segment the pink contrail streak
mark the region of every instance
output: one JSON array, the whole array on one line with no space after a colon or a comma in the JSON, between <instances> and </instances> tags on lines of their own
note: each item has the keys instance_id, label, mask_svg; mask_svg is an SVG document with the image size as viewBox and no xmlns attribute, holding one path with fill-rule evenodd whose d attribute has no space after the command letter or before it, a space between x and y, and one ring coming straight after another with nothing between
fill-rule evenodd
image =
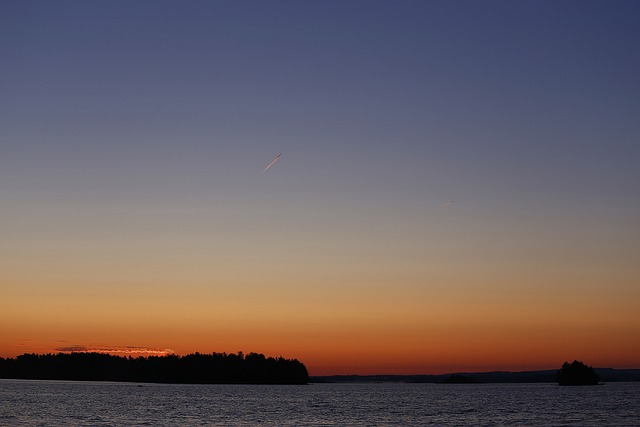
<instances>
[{"instance_id":1,"label":"pink contrail streak","mask_svg":"<svg viewBox=\"0 0 640 427\"><path fill-rule=\"evenodd\" d=\"M270 168L281 158L282 154L279 154L279 155L275 157L275 159L270 162L272 163L270 163L266 166L262 172L263 173L264 173Z\"/></svg>"}]
</instances>

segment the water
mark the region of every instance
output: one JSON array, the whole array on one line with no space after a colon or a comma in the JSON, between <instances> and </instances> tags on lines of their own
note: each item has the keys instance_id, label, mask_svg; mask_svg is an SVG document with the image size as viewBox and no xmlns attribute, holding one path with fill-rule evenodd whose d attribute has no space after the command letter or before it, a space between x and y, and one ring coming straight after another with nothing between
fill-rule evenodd
<instances>
[{"instance_id":1,"label":"water","mask_svg":"<svg viewBox=\"0 0 640 427\"><path fill-rule=\"evenodd\" d=\"M552 384L406 384L392 383L370 384L315 384L304 386L242 385L176 385L88 382L0 380L0 426L43 426L47 425L82 426L179 426L188 425L221 426L387 426L451 425L598 426L608 425L640 426L640 383L614 383L593 387L562 387Z\"/></svg>"}]
</instances>

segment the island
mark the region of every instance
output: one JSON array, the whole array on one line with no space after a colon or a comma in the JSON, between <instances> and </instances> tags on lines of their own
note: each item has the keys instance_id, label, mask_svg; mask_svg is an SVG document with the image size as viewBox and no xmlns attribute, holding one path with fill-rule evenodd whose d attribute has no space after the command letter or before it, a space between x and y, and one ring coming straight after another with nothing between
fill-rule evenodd
<instances>
[{"instance_id":1,"label":"island","mask_svg":"<svg viewBox=\"0 0 640 427\"><path fill-rule=\"evenodd\" d=\"M304 364L296 359L267 357L262 354L252 353L245 355L241 352L236 354L218 353L205 354L195 353L184 356L175 355L142 357L120 356L101 353L78 353L39 354L25 354L12 358L0 358L0 378L13 379L101 381L201 384L307 384L309 380L308 371Z\"/></svg>"},{"instance_id":2,"label":"island","mask_svg":"<svg viewBox=\"0 0 640 427\"><path fill-rule=\"evenodd\" d=\"M564 362L560 371L558 371L557 379L559 385L564 386L599 385L599 378L592 367L586 365L580 361L574 360L572 363Z\"/></svg>"}]
</instances>

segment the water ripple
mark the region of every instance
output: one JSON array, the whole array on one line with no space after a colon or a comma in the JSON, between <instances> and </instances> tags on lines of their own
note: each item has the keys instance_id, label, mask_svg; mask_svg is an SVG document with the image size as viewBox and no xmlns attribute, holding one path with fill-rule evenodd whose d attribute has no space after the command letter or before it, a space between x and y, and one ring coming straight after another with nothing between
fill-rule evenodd
<instances>
[{"instance_id":1,"label":"water ripple","mask_svg":"<svg viewBox=\"0 0 640 427\"><path fill-rule=\"evenodd\" d=\"M45 425L88 426L150 425L155 426L199 425L204 426L395 426L435 425L448 426L477 425L565 426L640 425L640 383L611 383L603 386L570 388L547 384L484 384L462 385L426 384L315 384L307 386L219 385L175 385L84 382L0 380L0 426L36 426Z\"/></svg>"}]
</instances>

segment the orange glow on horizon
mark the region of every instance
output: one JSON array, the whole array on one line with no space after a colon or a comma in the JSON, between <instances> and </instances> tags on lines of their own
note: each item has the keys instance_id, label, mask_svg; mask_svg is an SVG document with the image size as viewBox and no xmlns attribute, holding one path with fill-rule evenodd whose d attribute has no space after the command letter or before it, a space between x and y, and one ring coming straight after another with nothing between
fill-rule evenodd
<instances>
[{"instance_id":1,"label":"orange glow on horizon","mask_svg":"<svg viewBox=\"0 0 640 427\"><path fill-rule=\"evenodd\" d=\"M90 287L62 280L47 282L47 287L38 284L42 276L25 276L5 291L6 304L0 312L0 356L11 357L28 352L45 353L74 349L112 349L124 354L162 354L169 349L177 354L254 352L297 359L306 364L311 375L348 374L430 374L469 371L556 369L565 361L578 359L597 367L636 368L640 355L640 316L637 311L638 290L624 282L615 292L601 293L595 278L581 277L580 287L569 282L557 290L545 275L525 277L510 273L499 281L462 274L441 275L425 284L416 276L404 274L400 283L380 278L355 276L343 286L325 284L326 276L308 278L301 287L303 274L288 271L281 281L215 279L210 282L195 278L178 282L172 277L157 282L102 278Z\"/></svg>"},{"instance_id":2,"label":"orange glow on horizon","mask_svg":"<svg viewBox=\"0 0 640 427\"><path fill-rule=\"evenodd\" d=\"M499 317L494 321L477 321L475 326L465 322L435 323L376 322L371 319L349 324L331 323L305 324L287 328L284 322L246 320L242 322L173 324L169 326L161 322L134 324L126 322L110 324L107 319L88 319L79 324L51 321L47 330L34 321L11 325L3 320L3 324L11 326L12 334L3 333L0 356L10 357L29 352L43 353L79 350L109 351L113 354L159 355L171 352L180 355L196 352L245 353L254 352L297 359L305 363L311 375L350 374L432 374L469 371L557 369L564 361L578 359L598 367L637 368L640 351L637 341L637 326L617 324L617 334L608 334L607 324L599 327L586 321L562 326L524 321L507 323Z\"/></svg>"}]
</instances>

